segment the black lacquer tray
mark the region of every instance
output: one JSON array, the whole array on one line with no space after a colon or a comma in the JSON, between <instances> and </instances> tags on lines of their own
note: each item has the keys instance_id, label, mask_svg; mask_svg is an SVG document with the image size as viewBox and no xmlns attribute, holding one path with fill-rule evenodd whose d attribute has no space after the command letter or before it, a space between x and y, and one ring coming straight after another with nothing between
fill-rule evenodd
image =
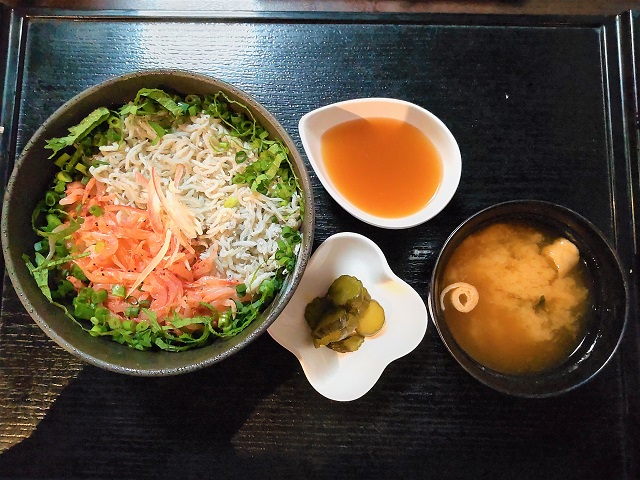
<instances>
[{"instance_id":1,"label":"black lacquer tray","mask_svg":"<svg viewBox=\"0 0 640 480\"><path fill-rule=\"evenodd\" d=\"M371 391L356 402L340 403L323 398L309 385L295 357L265 335L228 360L196 373L160 379L126 377L83 364L50 341L29 318L4 274L0 323L0 477L5 478L424 478L640 479L640 332L637 306L638 92L639 15L629 11L616 17L491 17L388 14L287 13L176 14L163 12L83 12L0 9L2 97L0 148L2 187L18 154L34 131L57 107L83 89L116 75L139 69L173 67L211 75L241 87L272 111L300 146L296 121L307 111L335 101L364 96L396 97L417 103L442 118L459 142L463 160L462 182L454 199L440 215L422 226L403 231L380 230L355 220L337 206L313 176L318 212L315 247L336 231L354 231L368 236L384 250L394 271L426 298L427 282L439 249L451 231L467 217L490 204L522 197L554 201L580 212L596 224L615 245L631 277L633 295L630 321L619 352L595 380L563 396L541 400L516 399L493 391L471 379L448 354L432 324L417 350L391 364Z\"/></svg>"}]
</instances>

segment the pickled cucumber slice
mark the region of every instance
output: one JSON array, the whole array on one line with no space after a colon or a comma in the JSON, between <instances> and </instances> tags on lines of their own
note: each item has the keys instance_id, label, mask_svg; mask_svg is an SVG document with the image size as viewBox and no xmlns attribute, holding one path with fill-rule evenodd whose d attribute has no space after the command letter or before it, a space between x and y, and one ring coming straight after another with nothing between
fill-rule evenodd
<instances>
[{"instance_id":1,"label":"pickled cucumber slice","mask_svg":"<svg viewBox=\"0 0 640 480\"><path fill-rule=\"evenodd\" d=\"M363 290L360 303L356 304L355 302L352 303L350 308L346 308L348 312L359 317L363 315L368 308L371 300L371 297L367 289L363 287Z\"/></svg>"},{"instance_id":2,"label":"pickled cucumber slice","mask_svg":"<svg viewBox=\"0 0 640 480\"><path fill-rule=\"evenodd\" d=\"M343 330L339 330L327 334L326 336L319 338L313 338L313 343L316 349L327 345L331 343L337 342L345 338L345 334Z\"/></svg>"},{"instance_id":3,"label":"pickled cucumber slice","mask_svg":"<svg viewBox=\"0 0 640 480\"><path fill-rule=\"evenodd\" d=\"M345 353L354 352L359 349L364 341L364 337L356 334L357 335L352 335L342 340L335 342L330 343L326 346L333 350L341 353Z\"/></svg>"},{"instance_id":4,"label":"pickled cucumber slice","mask_svg":"<svg viewBox=\"0 0 640 480\"><path fill-rule=\"evenodd\" d=\"M308 324L313 331L318 325L323 316L332 309L333 305L329 299L325 297L315 297L305 308L304 317Z\"/></svg>"},{"instance_id":5,"label":"pickled cucumber slice","mask_svg":"<svg viewBox=\"0 0 640 480\"><path fill-rule=\"evenodd\" d=\"M374 335L383 328L385 321L385 313L383 307L375 300L371 300L367 309L359 318L358 326L354 330L360 335L366 337Z\"/></svg>"},{"instance_id":6,"label":"pickled cucumber slice","mask_svg":"<svg viewBox=\"0 0 640 480\"><path fill-rule=\"evenodd\" d=\"M355 333L355 330L359 323L359 317L351 314L339 307L331 310L322 317L316 328L311 332L314 339L314 344L317 348L328 344L334 342L342 340Z\"/></svg>"},{"instance_id":7,"label":"pickled cucumber slice","mask_svg":"<svg viewBox=\"0 0 640 480\"><path fill-rule=\"evenodd\" d=\"M362 302L364 297L363 286L362 282L354 276L346 275L342 275L333 281L328 290L327 295L334 305L344 306L345 309L352 310L358 307Z\"/></svg>"},{"instance_id":8,"label":"pickled cucumber slice","mask_svg":"<svg viewBox=\"0 0 640 480\"><path fill-rule=\"evenodd\" d=\"M312 340L316 348L327 346L335 351L346 353L356 351L364 341L364 337L373 335L381 330L385 322L384 310L378 302L372 299L369 293L360 280L353 276L343 275L333 281L324 297L316 297L306 306L304 314L305 319L312 331Z\"/></svg>"},{"instance_id":9,"label":"pickled cucumber slice","mask_svg":"<svg viewBox=\"0 0 640 480\"><path fill-rule=\"evenodd\" d=\"M349 319L349 315L343 307L335 307L322 315L316 326L312 331L312 336L317 339L321 339L324 337L331 335L335 333L339 333L346 328ZM335 339L330 341L340 340L340 338Z\"/></svg>"}]
</instances>

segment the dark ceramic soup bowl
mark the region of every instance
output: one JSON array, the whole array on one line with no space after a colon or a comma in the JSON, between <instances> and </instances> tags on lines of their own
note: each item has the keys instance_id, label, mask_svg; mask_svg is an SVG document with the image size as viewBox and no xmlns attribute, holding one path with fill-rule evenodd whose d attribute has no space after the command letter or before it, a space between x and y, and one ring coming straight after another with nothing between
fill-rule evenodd
<instances>
[{"instance_id":1,"label":"dark ceramic soup bowl","mask_svg":"<svg viewBox=\"0 0 640 480\"><path fill-rule=\"evenodd\" d=\"M265 332L291 298L301 278L312 248L314 229L314 203L312 189L307 169L293 141L274 116L249 95L230 85L214 78L182 71L163 70L136 72L112 79L83 91L59 108L34 134L17 161L5 193L2 217L2 244L6 267L18 296L28 312L45 333L64 349L91 364L116 372L141 376L163 376L188 372L216 363L239 351ZM56 171L53 161L47 159L51 152L44 149L45 140L65 136L69 127L74 125L99 106L118 107L134 99L140 88L159 88L181 94L212 94L221 90L231 99L248 107L258 122L289 149L294 171L301 187L305 208L301 230L302 242L294 269L288 276L282 289L267 309L242 332L226 340L218 340L205 347L177 353L161 351L139 351L106 339L89 335L47 300L29 273L22 255L33 256L33 245L38 239L31 227L31 216L37 203L44 195Z\"/></svg>"},{"instance_id":2,"label":"dark ceramic soup bowl","mask_svg":"<svg viewBox=\"0 0 640 480\"><path fill-rule=\"evenodd\" d=\"M447 239L440 253L432 274L428 302L430 314L444 344L458 363L477 380L498 391L521 397L547 397L569 391L583 384L600 372L614 354L621 340L628 317L628 282L617 255L607 240L592 223L577 213L559 205L541 201L527 200L518 200L495 205L479 212L462 223ZM467 354L456 341L445 320L439 297L443 289L443 273L454 251L469 235L495 223L513 221L531 224L552 232L569 240L577 246L591 281L591 307L587 314L588 318L586 332L578 346L560 365L537 373L525 374L505 374L486 367Z\"/></svg>"}]
</instances>

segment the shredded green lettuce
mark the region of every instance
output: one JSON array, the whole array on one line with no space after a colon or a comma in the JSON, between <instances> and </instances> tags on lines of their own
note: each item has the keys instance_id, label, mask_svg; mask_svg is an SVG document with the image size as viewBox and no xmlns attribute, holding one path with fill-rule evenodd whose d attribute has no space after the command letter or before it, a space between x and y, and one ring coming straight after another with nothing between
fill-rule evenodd
<instances>
[{"instance_id":1,"label":"shredded green lettuce","mask_svg":"<svg viewBox=\"0 0 640 480\"><path fill-rule=\"evenodd\" d=\"M52 158L61 150L81 140L89 134L94 129L108 119L110 115L110 111L105 107L100 107L93 111L88 115L77 125L69 128L70 135L65 137L49 139L44 148L53 150L53 153L47 158Z\"/></svg>"},{"instance_id":2,"label":"shredded green lettuce","mask_svg":"<svg viewBox=\"0 0 640 480\"><path fill-rule=\"evenodd\" d=\"M146 97L155 101L176 117L184 115L184 111L173 99L169 94L159 89L143 89L139 90L134 101L134 104L139 104L141 97Z\"/></svg>"}]
</instances>

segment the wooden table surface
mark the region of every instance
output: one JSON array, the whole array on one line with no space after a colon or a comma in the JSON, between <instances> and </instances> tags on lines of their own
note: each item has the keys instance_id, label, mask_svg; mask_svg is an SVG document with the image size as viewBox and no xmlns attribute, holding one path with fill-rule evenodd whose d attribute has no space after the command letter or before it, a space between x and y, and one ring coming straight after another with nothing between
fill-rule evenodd
<instances>
[{"instance_id":1,"label":"wooden table surface","mask_svg":"<svg viewBox=\"0 0 640 480\"><path fill-rule=\"evenodd\" d=\"M535 15L549 14L572 15L589 15L616 14L627 10L640 8L640 0L462 0L406 1L384 0L181 0L46 0L0 0L0 3L15 7L48 7L72 9L88 9L183 10L211 11L230 10L271 11L344 11L453 13Z\"/></svg>"}]
</instances>

